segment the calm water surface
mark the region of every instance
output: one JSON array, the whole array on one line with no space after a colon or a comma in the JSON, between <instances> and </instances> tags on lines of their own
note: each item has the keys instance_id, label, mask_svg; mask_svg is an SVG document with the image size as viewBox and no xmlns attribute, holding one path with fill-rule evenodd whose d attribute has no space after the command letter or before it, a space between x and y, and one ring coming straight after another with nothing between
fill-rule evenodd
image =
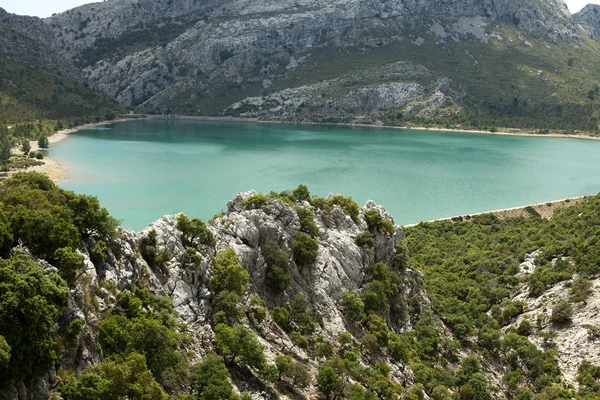
<instances>
[{"instance_id":1,"label":"calm water surface","mask_svg":"<svg viewBox=\"0 0 600 400\"><path fill-rule=\"evenodd\" d=\"M61 186L74 191L98 196L102 204L127 227L139 230L164 214L181 212L207 219L226 206L226 202L238 192L253 189L261 192L278 191L297 187L300 183L306 184L313 194L324 196L332 192L350 195L362 205L370 199L385 206L395 217L396 223L407 224L419 221L517 206L580 195L600 192L600 141L529 137L497 136L465 133L308 125L175 121L134 121L81 131L52 146L49 154L71 170Z\"/></svg>"}]
</instances>

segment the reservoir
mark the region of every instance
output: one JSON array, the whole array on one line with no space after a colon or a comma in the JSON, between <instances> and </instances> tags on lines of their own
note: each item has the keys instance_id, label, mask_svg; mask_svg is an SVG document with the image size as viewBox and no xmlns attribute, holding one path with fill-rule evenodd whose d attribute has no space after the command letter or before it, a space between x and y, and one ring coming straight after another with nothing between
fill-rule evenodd
<instances>
[{"instance_id":1,"label":"reservoir","mask_svg":"<svg viewBox=\"0 0 600 400\"><path fill-rule=\"evenodd\" d=\"M306 184L313 195L325 196L335 193L351 196L362 206L368 199L382 205L393 214L396 223L403 225L421 221L511 207L600 192L600 141L542 137L524 137L451 132L341 126L170 120L143 120L113 124L80 131L51 146L48 154L70 170L60 187L78 192L97 196L104 207L126 227L138 230L165 214L180 212L207 220L221 210L226 210L226 202L239 192L252 189L265 193L295 188L300 184Z\"/></svg>"}]
</instances>

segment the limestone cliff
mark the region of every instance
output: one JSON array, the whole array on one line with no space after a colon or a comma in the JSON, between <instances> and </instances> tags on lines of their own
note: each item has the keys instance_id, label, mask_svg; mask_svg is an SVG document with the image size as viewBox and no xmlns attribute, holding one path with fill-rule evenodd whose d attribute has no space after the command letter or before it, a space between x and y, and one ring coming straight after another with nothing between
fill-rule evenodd
<instances>
[{"instance_id":1,"label":"limestone cliff","mask_svg":"<svg viewBox=\"0 0 600 400\"><path fill-rule=\"evenodd\" d=\"M31 66L38 66L48 72L74 80L81 80L81 72L56 46L52 29L40 19L35 17L20 16L8 13L0 7L0 55L7 55L18 61Z\"/></svg>"},{"instance_id":2,"label":"limestone cliff","mask_svg":"<svg viewBox=\"0 0 600 400\"><path fill-rule=\"evenodd\" d=\"M576 39L581 28L576 24L563 0L519 1L419 1L395 2L364 0L340 0L325 2L319 0L250 2L241 0L221 2L122 0L85 5L47 19L46 23L54 29L57 46L83 68L87 80L105 93L139 112L152 113L260 115L299 119L341 119L395 110L406 116L430 117L440 112L449 115L461 112L454 105L464 99L471 87L466 80L456 81L443 66L420 65L419 49L403 50L406 46L426 44L422 52L454 53L445 43L504 41L504 27L529 35L550 40ZM410 76L414 68L425 70L426 76ZM466 51L476 64L480 62L466 46ZM527 39L519 36L517 41L532 45ZM440 90L437 81L443 81L446 90ZM320 118L317 109L327 116Z\"/></svg>"},{"instance_id":3,"label":"limestone cliff","mask_svg":"<svg viewBox=\"0 0 600 400\"><path fill-rule=\"evenodd\" d=\"M574 18L576 22L580 24L580 25L590 37L597 39L600 38L600 5L594 4L590 4L585 7L578 13L574 14Z\"/></svg>"},{"instance_id":4,"label":"limestone cliff","mask_svg":"<svg viewBox=\"0 0 600 400\"><path fill-rule=\"evenodd\" d=\"M315 313L316 334L333 343L341 332L350 332L358 339L363 329L345 316L341 299L342 291L352 289L360 291L371 278L371 267L376 261L392 264L395 253L395 243L403 237L403 230L397 226L394 234L376 234L374 247L358 247L354 237L368 229L363 216L366 210L378 209L387 220L392 218L383 208L371 202L361 209L358 224L345 214L339 206L334 206L329 213L316 209L306 202L303 206L314 211L319 232L319 249L316 261L310 266L299 267L292 261L288 268L292 283L284 293L274 295L265 284L266 267L262 251L268 242L277 243L285 252L291 252L291 240L301 229L299 217L293 206L276 199L260 209L245 209L240 202L255 192L246 192L238 195L227 204L227 212L213 221L209 228L216 238L216 246L197 246L202 257L202 264L196 267L185 262L186 249L174 215L164 216L139 233L124 229L101 265L95 267L84 250L85 267L70 295L70 304L59 321L60 326L67 326L75 317L84 321L82 332L72 350L64 350L59 366L81 372L85 366L96 364L104 358L98 344L98 323L100 314L114 306L116 293L135 284L147 286L153 293L170 298L180 321L186 324L191 340L187 349L195 362L214 352L213 341L211 294L208 284L213 273L211 261L216 254L229 248L235 249L239 262L249 272L249 282L243 301L247 306L254 295L266 300L267 309L285 304L293 295L305 295ZM257 333L270 361L280 354L290 354L306 363L311 373L315 375L318 361L293 343L287 333L268 316L259 322L249 310L241 321ZM388 313L386 323L393 332L404 332L412 328L413 320L427 304L421 273L407 268L402 275L404 283L400 299L411 304L401 313ZM28 399L47 398L49 388L55 385L58 378L53 370L48 376L14 387L10 399ZM157 234L157 251L168 251L170 258L161 268L150 266L139 253L139 243L153 229ZM412 373L407 366L389 359L393 380L406 386L413 381ZM251 378L247 376L234 381L238 386L251 391L255 399L269 397L258 387L253 387ZM368 365L380 358L372 359L364 352L360 361ZM312 384L300 395L309 399L314 388ZM50 265L43 262L48 271L56 270Z\"/></svg>"}]
</instances>

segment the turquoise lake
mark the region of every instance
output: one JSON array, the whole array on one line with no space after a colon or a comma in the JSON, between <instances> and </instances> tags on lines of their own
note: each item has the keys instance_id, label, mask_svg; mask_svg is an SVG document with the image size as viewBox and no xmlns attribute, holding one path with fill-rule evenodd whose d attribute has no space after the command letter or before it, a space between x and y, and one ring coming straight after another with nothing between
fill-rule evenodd
<instances>
[{"instance_id":1,"label":"turquoise lake","mask_svg":"<svg viewBox=\"0 0 600 400\"><path fill-rule=\"evenodd\" d=\"M537 137L522 137L449 132L311 125L152 120L118 123L80 131L51 146L49 154L70 170L60 186L81 193L96 195L104 206L127 227L138 230L165 214L180 212L207 220L226 207L226 202L238 192L254 189L261 192L280 191L306 184L314 195L327 196L330 192L350 195L361 205L370 199L385 206L395 217L395 222L403 225L421 221L511 207L600 192L600 141Z\"/></svg>"}]
</instances>

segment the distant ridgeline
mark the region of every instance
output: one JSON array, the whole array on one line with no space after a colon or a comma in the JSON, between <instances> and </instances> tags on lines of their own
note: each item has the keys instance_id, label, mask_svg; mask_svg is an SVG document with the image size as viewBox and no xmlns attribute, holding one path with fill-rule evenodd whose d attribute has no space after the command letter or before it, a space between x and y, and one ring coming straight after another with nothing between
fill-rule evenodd
<instances>
[{"instance_id":1,"label":"distant ridgeline","mask_svg":"<svg viewBox=\"0 0 600 400\"><path fill-rule=\"evenodd\" d=\"M18 16L7 13L0 8L0 124L8 124L40 120L67 120L74 125L106 118L106 114L123 111L122 107L99 92L91 88L88 83L83 81L81 73L68 58L55 48L52 30L47 27L39 18Z\"/></svg>"},{"instance_id":2,"label":"distant ridgeline","mask_svg":"<svg viewBox=\"0 0 600 400\"><path fill-rule=\"evenodd\" d=\"M313 197L303 184L293 191L263 195L252 191L239 194L207 224L183 214L162 217L138 234L121 228L95 198L61 190L40 173L19 174L0 184L0 398L62 398L66 400L145 399L269 399L282 397L302 399L424 399L523 399L590 400L600 398L599 317L600 196L592 197L545 220L538 216L501 220L488 213L466 222L438 222L421 224L403 231L383 208L371 202L360 208L349 196Z\"/></svg>"},{"instance_id":3,"label":"distant ridgeline","mask_svg":"<svg viewBox=\"0 0 600 400\"><path fill-rule=\"evenodd\" d=\"M488 4L479 0L408 2L384 2L373 0L316 1L306 6L291 0L269 0L258 2L225 2L140 0L136 1L110 1L85 5L43 20L0 13L0 121L16 122L29 119L100 116L117 105L97 94L101 93L137 113L257 117L267 119L302 121L382 123L393 125L431 125L494 130L498 127L598 132L600 121L600 28L600 6L591 5L572 17L563 0L503 0Z\"/></svg>"},{"instance_id":4,"label":"distant ridgeline","mask_svg":"<svg viewBox=\"0 0 600 400\"><path fill-rule=\"evenodd\" d=\"M44 20L52 35L52 46L81 69L86 82L139 113L194 115L229 115L300 121L384 123L473 127L493 130L497 127L597 131L600 118L600 44L596 40L600 29L599 6L591 5L572 17L563 0L527 0L484 2L476 0L457 1L385 2L373 0L315 1L305 6L291 0L216 3L184 0L139 0L88 4Z\"/></svg>"}]
</instances>

